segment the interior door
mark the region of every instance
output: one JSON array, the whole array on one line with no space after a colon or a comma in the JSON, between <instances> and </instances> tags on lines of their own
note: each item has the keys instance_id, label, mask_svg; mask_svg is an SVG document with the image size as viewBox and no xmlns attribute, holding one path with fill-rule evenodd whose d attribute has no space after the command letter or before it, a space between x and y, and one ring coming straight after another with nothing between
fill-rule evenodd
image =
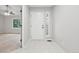
<instances>
[{"instance_id":1,"label":"interior door","mask_svg":"<svg viewBox=\"0 0 79 59\"><path fill-rule=\"evenodd\" d=\"M31 38L34 39L44 39L44 14L42 10L38 10L40 11L32 11L30 12L31 20Z\"/></svg>"}]
</instances>

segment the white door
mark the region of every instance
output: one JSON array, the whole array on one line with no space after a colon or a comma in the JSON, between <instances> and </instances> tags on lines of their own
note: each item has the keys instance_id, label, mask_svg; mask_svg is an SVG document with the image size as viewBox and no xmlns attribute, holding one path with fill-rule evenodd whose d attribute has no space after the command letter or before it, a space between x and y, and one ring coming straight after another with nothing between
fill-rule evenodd
<instances>
[{"instance_id":1,"label":"white door","mask_svg":"<svg viewBox=\"0 0 79 59\"><path fill-rule=\"evenodd\" d=\"M30 18L31 22L31 39L44 39L44 15L43 11L39 10L41 11L31 11L30 14L31 20Z\"/></svg>"}]
</instances>

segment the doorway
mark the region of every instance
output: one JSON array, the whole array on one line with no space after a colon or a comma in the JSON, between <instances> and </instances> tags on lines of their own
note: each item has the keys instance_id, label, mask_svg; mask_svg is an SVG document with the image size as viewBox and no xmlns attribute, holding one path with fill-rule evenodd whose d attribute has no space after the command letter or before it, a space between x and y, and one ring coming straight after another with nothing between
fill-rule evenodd
<instances>
[{"instance_id":1,"label":"doorway","mask_svg":"<svg viewBox=\"0 0 79 59\"><path fill-rule=\"evenodd\" d=\"M0 5L0 53L3 52L12 52L12 51L17 49L21 47L22 45L21 40L22 42L22 33L21 35L22 31L22 6L20 5Z\"/></svg>"},{"instance_id":2,"label":"doorway","mask_svg":"<svg viewBox=\"0 0 79 59\"><path fill-rule=\"evenodd\" d=\"M51 38L51 27L50 29L51 25L50 23L51 17L50 15L51 13L50 9L51 10L49 7L31 7L30 10L30 28L31 34L30 32L31 36L30 34L32 40L33 39L43 39L43 40L47 38Z\"/></svg>"}]
</instances>

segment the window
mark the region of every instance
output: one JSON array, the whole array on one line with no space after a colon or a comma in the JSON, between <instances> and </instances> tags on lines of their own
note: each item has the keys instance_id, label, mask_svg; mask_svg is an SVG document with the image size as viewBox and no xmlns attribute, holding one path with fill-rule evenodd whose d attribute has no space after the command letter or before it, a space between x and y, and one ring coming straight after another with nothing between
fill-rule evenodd
<instances>
[{"instance_id":1,"label":"window","mask_svg":"<svg viewBox=\"0 0 79 59\"><path fill-rule=\"evenodd\" d=\"M13 28L20 28L22 26L21 21L20 19L13 19Z\"/></svg>"}]
</instances>

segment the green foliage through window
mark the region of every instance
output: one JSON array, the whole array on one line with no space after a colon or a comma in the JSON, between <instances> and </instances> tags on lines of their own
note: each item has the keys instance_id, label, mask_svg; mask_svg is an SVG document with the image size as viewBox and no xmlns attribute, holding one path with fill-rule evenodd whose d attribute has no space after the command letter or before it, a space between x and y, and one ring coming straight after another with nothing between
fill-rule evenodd
<instances>
[{"instance_id":1,"label":"green foliage through window","mask_svg":"<svg viewBox=\"0 0 79 59\"><path fill-rule=\"evenodd\" d=\"M20 19L13 19L13 28L19 28L23 25L22 24Z\"/></svg>"}]
</instances>

